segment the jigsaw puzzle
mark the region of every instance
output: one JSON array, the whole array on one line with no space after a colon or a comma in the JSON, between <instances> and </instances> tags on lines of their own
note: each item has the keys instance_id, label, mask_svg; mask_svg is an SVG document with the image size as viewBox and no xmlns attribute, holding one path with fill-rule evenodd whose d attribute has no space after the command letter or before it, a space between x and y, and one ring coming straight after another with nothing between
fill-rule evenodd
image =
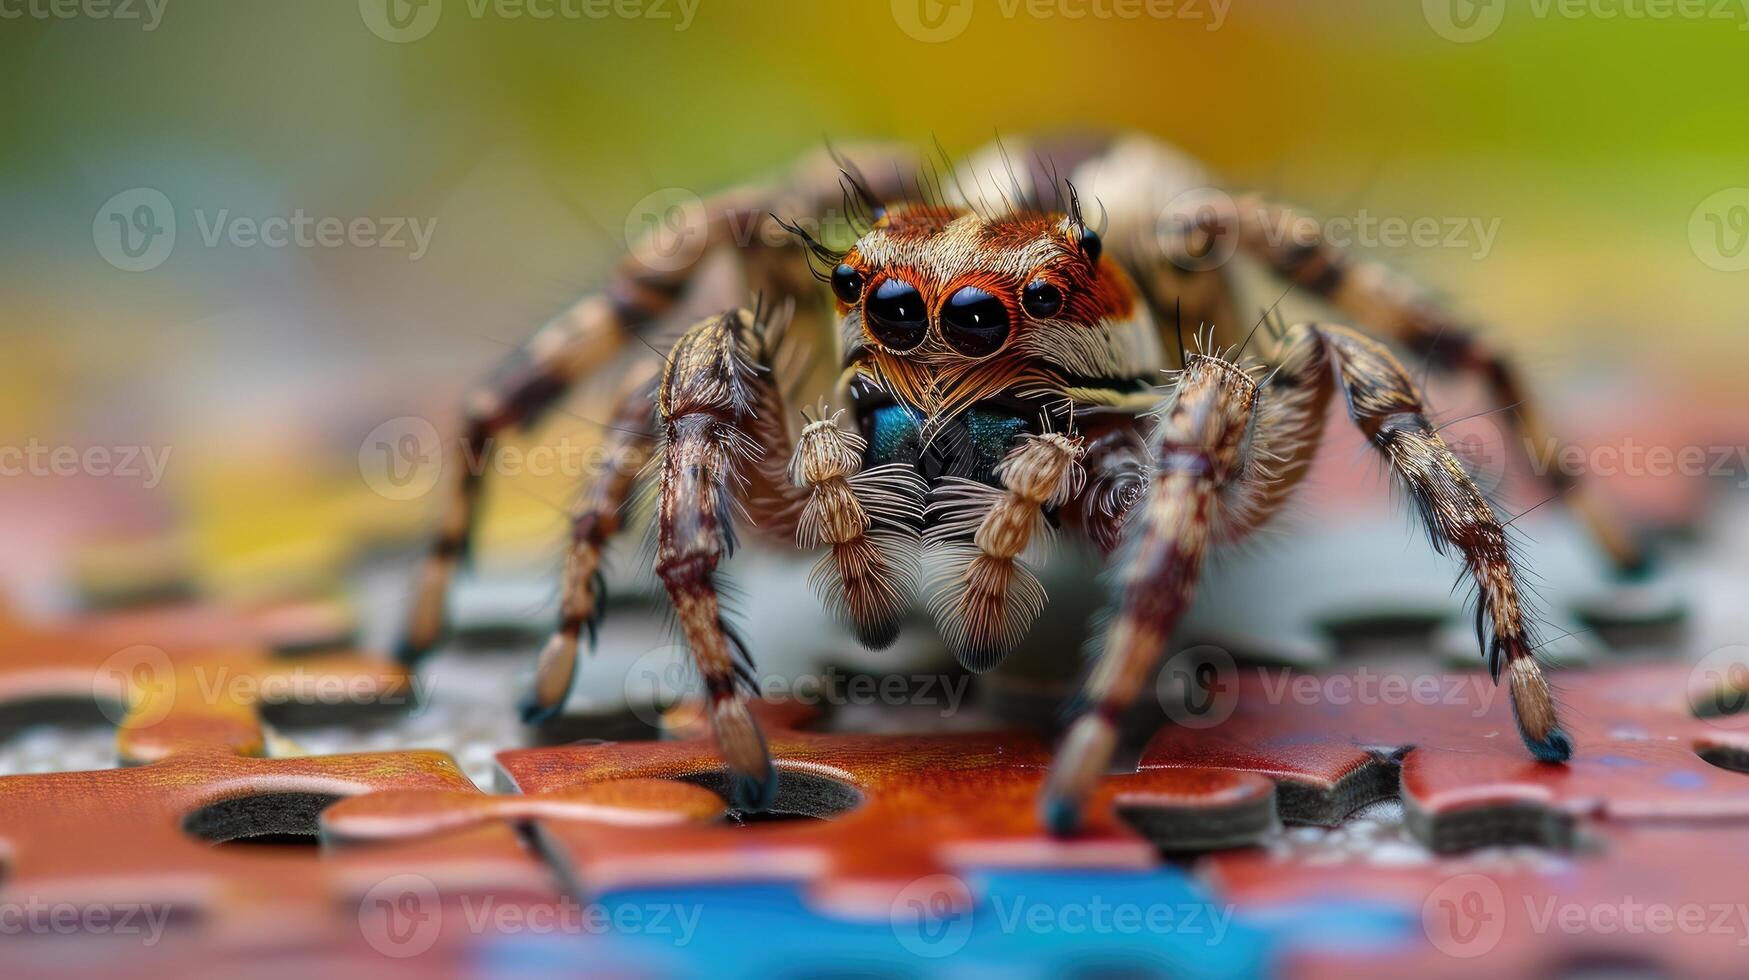
<instances>
[{"instance_id":1,"label":"jigsaw puzzle","mask_svg":"<svg viewBox=\"0 0 1749 980\"><path fill-rule=\"evenodd\" d=\"M839 4L671 0L340 0L334 3L0 0L0 214L0 978L422 980L1159 977L1180 980L1738 980L1749 975L1749 898L1736 857L1749 841L1749 408L1742 310L1749 255L1740 12L1731 3L1175 0L904 0Z\"/></svg>"}]
</instances>

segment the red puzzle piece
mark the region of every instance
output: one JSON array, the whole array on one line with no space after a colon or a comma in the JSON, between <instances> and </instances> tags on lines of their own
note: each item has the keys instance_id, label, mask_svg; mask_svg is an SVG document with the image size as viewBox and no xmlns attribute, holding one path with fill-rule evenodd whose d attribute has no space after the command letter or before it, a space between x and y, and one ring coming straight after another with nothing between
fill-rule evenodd
<instances>
[{"instance_id":1,"label":"red puzzle piece","mask_svg":"<svg viewBox=\"0 0 1749 980\"><path fill-rule=\"evenodd\" d=\"M1049 746L1027 733L885 736L813 733L794 728L795 713L766 711L768 735L780 773L779 808L834 819L641 830L542 818L535 824L544 843L583 888L593 892L643 885L752 880L801 880L816 907L851 918L886 918L905 887L920 879L968 866L1138 868L1158 864L1156 841L1185 850L1258 841L1275 827L1273 788L1267 779L1245 773L1176 768L1109 777L1089 807L1085 829L1072 840L1052 838L1036 817L1037 794L1050 760ZM536 798L573 791L573 787L635 779L692 780L716 786L723 769L712 742L696 733L679 741L568 746L501 752L499 762L519 790ZM406 832L431 832L448 818L431 811L406 825Z\"/></svg>"},{"instance_id":2,"label":"red puzzle piece","mask_svg":"<svg viewBox=\"0 0 1749 980\"><path fill-rule=\"evenodd\" d=\"M1303 951L1283 971L1289 976L1347 978L1362 970L1372 975L1436 978L1573 976L1593 968L1603 975L1736 979L1749 959L1749 905L1729 860L1749 845L1749 827L1736 822L1677 822L1600 823L1587 829L1587 846L1575 855L1542 855L1534 860L1485 853L1438 857L1420 865L1383 867L1357 861L1344 864L1272 855L1257 849L1212 855L1203 869L1213 888L1242 911L1268 905L1370 902L1398 904L1419 926L1403 945L1368 953L1334 948Z\"/></svg>"},{"instance_id":3,"label":"red puzzle piece","mask_svg":"<svg viewBox=\"0 0 1749 980\"><path fill-rule=\"evenodd\" d=\"M117 750L122 762L152 762L182 751L217 748L249 756L267 753L259 712L264 706L292 706L349 712L399 710L411 706L415 693L411 671L389 660L342 652L291 657L274 655L275 647L315 645L314 637L331 636L338 624L329 605L283 605L243 611L200 606L175 606L86 618L45 627L11 621L0 632L0 707L24 708L34 704L98 702L118 725Z\"/></svg>"},{"instance_id":4,"label":"red puzzle piece","mask_svg":"<svg viewBox=\"0 0 1749 980\"><path fill-rule=\"evenodd\" d=\"M1439 851L1490 843L1529 842L1566 847L1581 816L1620 819L1749 816L1749 775L1721 767L1749 766L1749 739L1732 718L1698 719L1690 706L1704 699L1690 688L1692 668L1680 663L1557 673L1555 681L1565 725L1577 748L1569 765L1534 762L1519 742L1504 689L1496 689L1485 674L1371 676L1372 694L1365 693L1356 675L1297 675L1262 669L1234 670L1219 680L1196 727L1170 726L1157 733L1143 754L1141 769L1195 767L1255 772L1278 780L1284 820L1332 824L1366 801L1396 795L1398 783L1415 834Z\"/></svg>"}]
</instances>

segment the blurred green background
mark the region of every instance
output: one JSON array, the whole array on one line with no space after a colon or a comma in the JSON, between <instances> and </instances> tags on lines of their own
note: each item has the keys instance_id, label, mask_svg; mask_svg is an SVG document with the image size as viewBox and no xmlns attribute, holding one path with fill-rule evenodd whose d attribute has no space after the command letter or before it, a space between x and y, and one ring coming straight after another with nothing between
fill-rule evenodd
<instances>
[{"instance_id":1,"label":"blurred green background","mask_svg":"<svg viewBox=\"0 0 1749 980\"><path fill-rule=\"evenodd\" d=\"M1456 218L1499 224L1485 256L1465 249L1388 248L1379 256L1423 278L1491 327L1566 407L1556 418L1584 428L1583 406L1651 389L1727 414L1742 409L1749 230L1749 14L1740 3L1349 0L1318 4L1268 0L867 0L593 0L0 0L1 209L0 240L0 440L171 444L170 509L198 514L213 553L317 550L315 529L340 526L323 488L352 466L360 435L381 420L418 411L439 419L464 384L603 273L623 243L631 204L659 187L707 191L769 171L826 139L889 138L966 153L1000 132L1137 128L1166 138L1202 158L1237 186L1265 188L1321 214ZM202 220L301 212L314 217L410 219L431 228L428 248L244 246L203 241ZM135 187L157 190L174 206L175 248L149 271L118 269L101 251L100 208Z\"/></svg>"}]
</instances>

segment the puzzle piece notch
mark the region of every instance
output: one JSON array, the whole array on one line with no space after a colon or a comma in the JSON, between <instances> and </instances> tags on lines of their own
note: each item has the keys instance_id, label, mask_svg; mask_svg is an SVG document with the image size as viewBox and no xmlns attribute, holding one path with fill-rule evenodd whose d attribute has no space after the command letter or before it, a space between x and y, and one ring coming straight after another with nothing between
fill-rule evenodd
<instances>
[{"instance_id":1,"label":"puzzle piece notch","mask_svg":"<svg viewBox=\"0 0 1749 980\"><path fill-rule=\"evenodd\" d=\"M1276 827L1273 784L1256 774L1183 768L1110 776L1093 799L1085 829L1073 839L1054 838L1038 821L1035 802L1051 757L1048 745L1029 733L993 733L914 736L826 734L799 729L806 710L763 703L759 707L779 771L778 808L805 813L819 805L796 801L796 794L826 797L821 781L845 786L862 801L831 820L750 824L744 827L686 825L657 832L537 818L535 833L578 891L592 894L639 886L775 880L802 882L811 905L847 919L886 919L904 888L921 879L966 868L1146 868L1158 865L1160 849L1209 848L1255 843ZM515 788L535 797L589 785L636 779L708 781L723 771L712 742L682 720L679 740L527 749L499 753L500 764Z\"/></svg>"},{"instance_id":2,"label":"puzzle piece notch","mask_svg":"<svg viewBox=\"0 0 1749 980\"><path fill-rule=\"evenodd\" d=\"M204 926L215 941L281 943L333 932L337 868L320 861L315 852L291 853L271 848L242 851L210 843L273 833L314 834L313 812L329 799L388 789L459 790L473 786L446 754L418 752L259 760L216 750L186 754L132 768L0 778L0 854L4 854L0 901L26 895L40 903L93 907L167 907ZM505 866L523 865L526 872L506 879L526 887L546 881L544 870L524 853L512 834L491 841L474 840L453 857L473 863L488 852ZM350 868L382 872L382 862Z\"/></svg>"},{"instance_id":3,"label":"puzzle piece notch","mask_svg":"<svg viewBox=\"0 0 1749 980\"><path fill-rule=\"evenodd\" d=\"M336 623L331 606L319 604L301 613L294 604L241 610L203 607L167 608L85 618L47 626L15 623L0 640L0 712L10 717L8 728L46 721L95 721L91 705L117 727L117 752L121 762L135 764L160 760L179 753L217 748L244 755L264 755L268 749L263 719L286 724L319 720L376 718L411 707L417 692L412 674L402 666L348 651L276 657L270 644L313 651Z\"/></svg>"},{"instance_id":4,"label":"puzzle piece notch","mask_svg":"<svg viewBox=\"0 0 1749 980\"><path fill-rule=\"evenodd\" d=\"M1279 783L1282 816L1289 821L1331 824L1361 804L1391 795L1393 773L1415 835L1436 850L1449 851L1503 843L1535 843L1558 848L1573 846L1576 822L1590 818L1628 820L1749 816L1749 776L1738 770L1749 757L1749 738L1732 719L1697 719L1692 672L1686 664L1608 667L1556 675L1557 694L1577 752L1567 765L1542 764L1526 756L1515 733L1507 697L1485 674L1372 676L1373 695L1364 695L1357 675L1300 675L1257 669L1237 669L1222 677L1214 705L1228 716L1194 727L1168 726L1149 743L1139 766L1144 771L1184 766L1264 774ZM1747 698L1724 699L1715 692L1714 700L1741 705Z\"/></svg>"}]
</instances>

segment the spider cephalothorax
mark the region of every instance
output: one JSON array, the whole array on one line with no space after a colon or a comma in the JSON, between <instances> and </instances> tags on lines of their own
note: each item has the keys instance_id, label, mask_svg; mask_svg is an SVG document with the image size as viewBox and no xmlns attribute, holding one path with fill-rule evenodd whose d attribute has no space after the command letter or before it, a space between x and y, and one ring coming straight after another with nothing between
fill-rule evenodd
<instances>
[{"instance_id":1,"label":"spider cephalothorax","mask_svg":"<svg viewBox=\"0 0 1749 980\"><path fill-rule=\"evenodd\" d=\"M1228 247L1444 367L1480 373L1527 437L1539 426L1513 370L1404 278L1317 239L1284 246L1273 225L1305 219L1260 197L1244 197L1224 220L1176 226L1159 216L1199 170L1161 144L1135 137L1032 155L1039 166L1008 171L994 207L974 167L951 195L906 193L935 175L892 153L805 166L770 189L737 189L708 204L695 234L706 246L686 261L650 264L639 247L610 284L540 331L498 380L473 395L458 456L480 458L499 429L530 420L571 385L670 312L714 254L734 253L762 307L712 315L685 331L655 370L629 371L609 437L619 458L644 459L657 486L656 568L705 685L711 722L742 806L769 801L777 773L750 711L751 661L721 613L716 576L740 525L823 552L812 581L870 647L890 643L919 589L948 645L968 668L989 669L1023 638L1046 598L1028 562L1052 523L1084 536L1111 559L1117 595L1072 728L1048 782L1043 815L1063 832L1114 752L1117 717L1146 689L1212 546L1244 536L1270 519L1305 473L1335 395L1413 498L1437 549L1455 555L1476 588L1479 639L1494 677L1507 676L1523 742L1539 761L1563 762L1572 752L1533 652L1532 626L1504 525L1429 420L1419 388L1390 348L1348 327L1319 324L1257 326L1237 320L1225 270L1183 259ZM570 689L581 632L593 630L601 608L600 558L636 480L628 467L588 486L575 515L559 627L543 652L528 717L557 713ZM426 568L404 649L416 657L439 637L446 581L465 548L480 470L457 465L453 502ZM835 344L840 411L820 410L795 427L788 403L814 404L827 384L786 383L785 363ZM838 201L866 219L851 247L838 252L766 214L818 214ZM1624 570L1640 561L1629 539L1590 498L1570 493L1605 551ZM1088 227L1073 187L1096 190L1111 220L1109 242ZM798 232L799 245L745 233L768 220ZM1189 354L1173 315L1181 311L1202 327ZM809 266L831 295L809 295ZM860 176L892 172L884 186Z\"/></svg>"}]
</instances>

